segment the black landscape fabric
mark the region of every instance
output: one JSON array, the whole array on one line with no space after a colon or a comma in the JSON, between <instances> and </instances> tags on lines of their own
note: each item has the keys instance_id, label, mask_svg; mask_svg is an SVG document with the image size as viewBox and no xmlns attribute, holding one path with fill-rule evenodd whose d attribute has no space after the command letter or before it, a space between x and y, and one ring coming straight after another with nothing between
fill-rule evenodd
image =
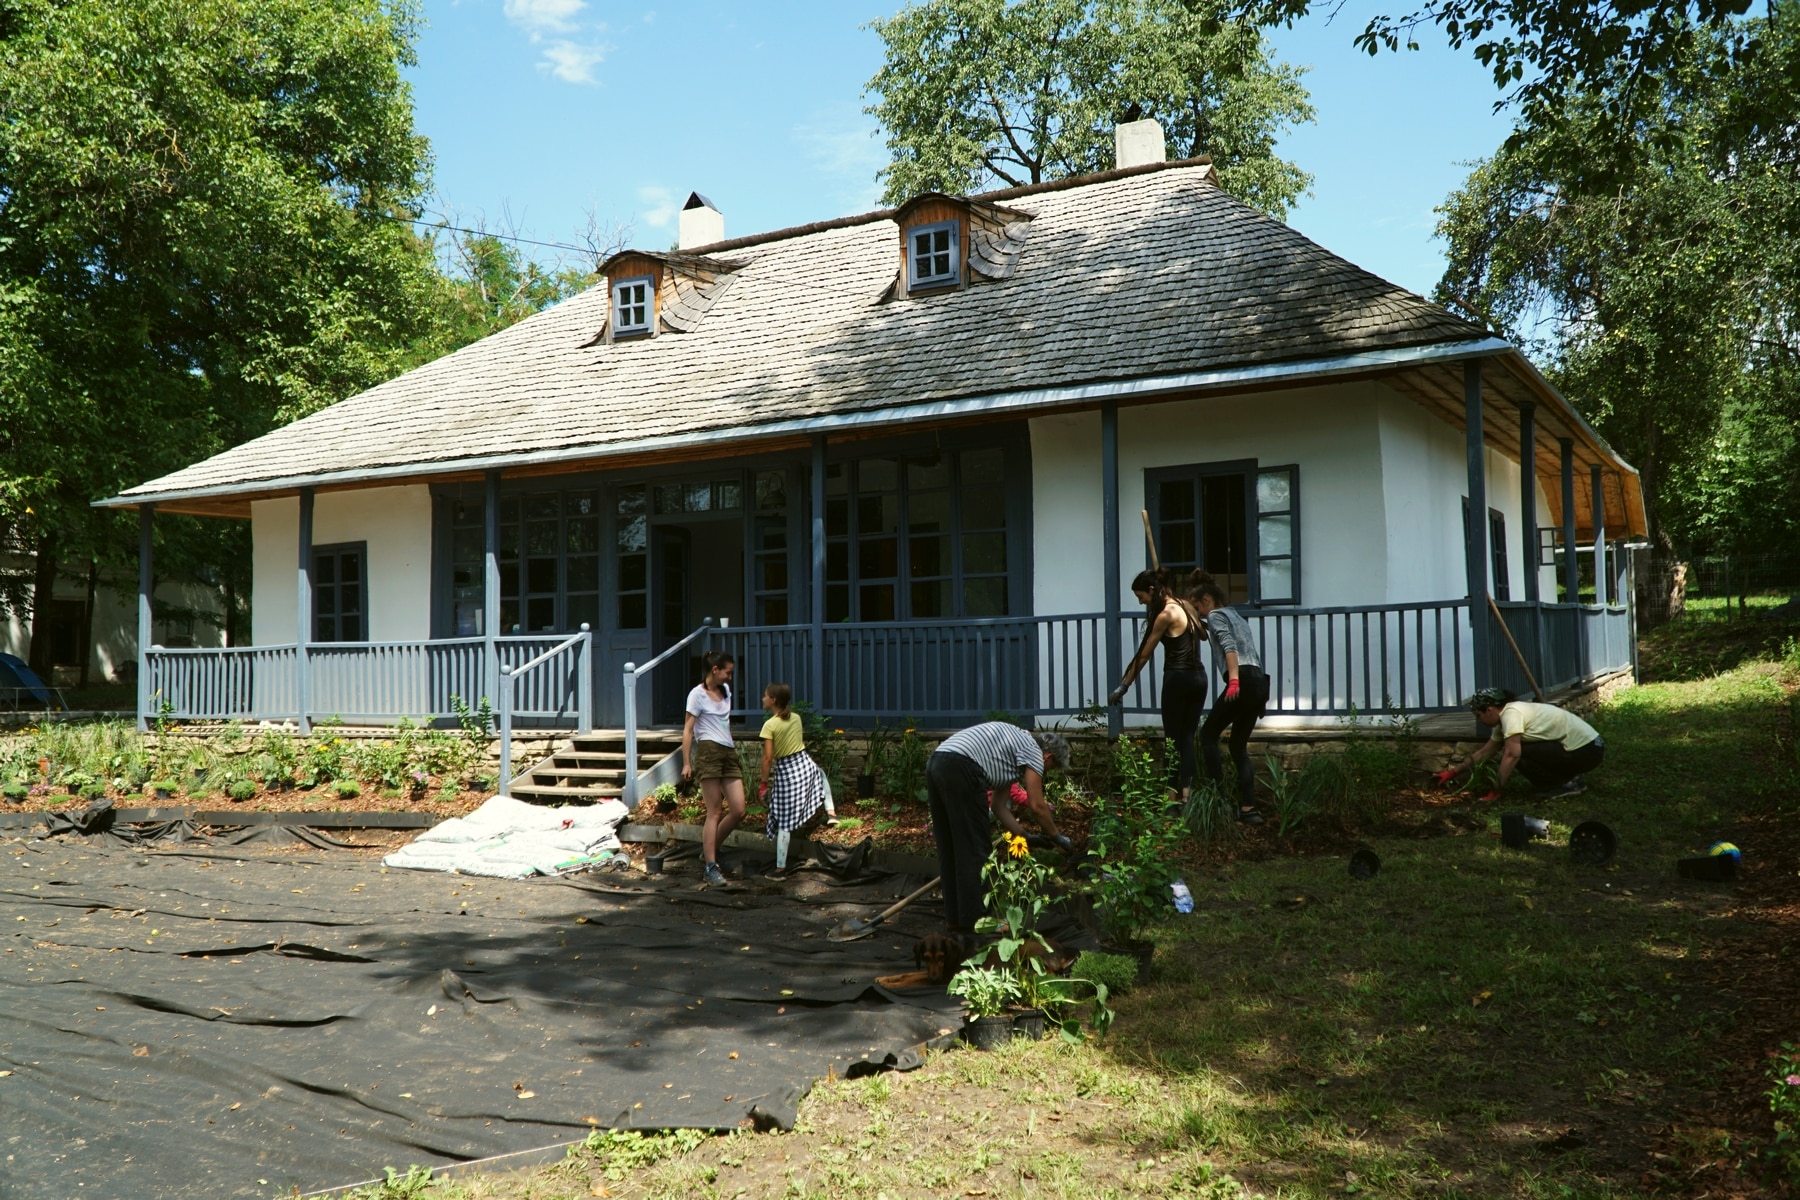
<instances>
[{"instance_id":1,"label":"black landscape fabric","mask_svg":"<svg viewBox=\"0 0 1800 1200\"><path fill-rule=\"evenodd\" d=\"M842 887L811 871L797 884L701 888L694 863L665 876L607 874L519 882L401 871L344 852L268 853L220 848L126 849L65 839L0 843L0 1200L285 1195L378 1177L386 1166L437 1165L574 1140L595 1127L785 1127L813 1079L917 1063L916 1047L958 1024L944 1001L889 1002L872 986L875 975L911 969L911 939L942 921L934 897L914 905L908 925L860 943L834 944L824 936L841 919L870 915L918 880L891 878Z\"/></svg>"}]
</instances>

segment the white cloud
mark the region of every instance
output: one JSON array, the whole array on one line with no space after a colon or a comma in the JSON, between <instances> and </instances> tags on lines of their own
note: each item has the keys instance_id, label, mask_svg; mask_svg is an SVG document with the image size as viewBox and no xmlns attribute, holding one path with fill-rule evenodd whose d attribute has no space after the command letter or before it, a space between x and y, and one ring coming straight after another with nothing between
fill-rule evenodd
<instances>
[{"instance_id":1,"label":"white cloud","mask_svg":"<svg viewBox=\"0 0 1800 1200\"><path fill-rule=\"evenodd\" d=\"M678 212L677 200L666 188L651 186L639 188L638 197L647 206L640 215L647 225L659 229L666 228Z\"/></svg>"},{"instance_id":2,"label":"white cloud","mask_svg":"<svg viewBox=\"0 0 1800 1200\"><path fill-rule=\"evenodd\" d=\"M570 83L589 84L597 82L594 70L605 58L606 47L599 44L582 44L564 40L553 43L545 48L543 61L539 63L540 69L548 70L556 77Z\"/></svg>"},{"instance_id":3,"label":"white cloud","mask_svg":"<svg viewBox=\"0 0 1800 1200\"><path fill-rule=\"evenodd\" d=\"M586 0L504 0L503 10L507 19L527 32L534 42L547 33L568 33L576 27L575 17L587 7Z\"/></svg>"},{"instance_id":4,"label":"white cloud","mask_svg":"<svg viewBox=\"0 0 1800 1200\"><path fill-rule=\"evenodd\" d=\"M793 127L789 133L818 174L824 177L837 211L850 212L872 209L879 205L881 189L875 178L877 172L887 164L887 154L876 127L857 109L846 106L840 111L820 114L810 123Z\"/></svg>"}]
</instances>

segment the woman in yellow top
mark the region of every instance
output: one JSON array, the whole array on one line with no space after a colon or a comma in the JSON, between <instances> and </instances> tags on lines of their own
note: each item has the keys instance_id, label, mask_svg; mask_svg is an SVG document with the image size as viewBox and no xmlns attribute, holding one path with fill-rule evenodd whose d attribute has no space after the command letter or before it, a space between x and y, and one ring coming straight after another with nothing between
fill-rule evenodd
<instances>
[{"instance_id":1,"label":"woman in yellow top","mask_svg":"<svg viewBox=\"0 0 1800 1200\"><path fill-rule=\"evenodd\" d=\"M1440 772L1435 778L1445 785L1497 752L1500 756L1496 788L1481 799L1497 799L1515 769L1533 784L1539 800L1579 794L1585 790L1584 775L1602 765L1605 743L1596 730L1584 720L1554 705L1523 701L1505 688L1485 688L1470 699L1469 708L1480 723L1494 730L1489 740L1465 763Z\"/></svg>"},{"instance_id":2,"label":"woman in yellow top","mask_svg":"<svg viewBox=\"0 0 1800 1200\"><path fill-rule=\"evenodd\" d=\"M762 694L762 707L771 714L761 729L763 752L760 793L767 806L766 835L776 841L776 873L785 872L791 834L807 831L820 821L835 817L829 785L821 769L805 751L802 719L792 712L792 688L785 683L770 683Z\"/></svg>"}]
</instances>

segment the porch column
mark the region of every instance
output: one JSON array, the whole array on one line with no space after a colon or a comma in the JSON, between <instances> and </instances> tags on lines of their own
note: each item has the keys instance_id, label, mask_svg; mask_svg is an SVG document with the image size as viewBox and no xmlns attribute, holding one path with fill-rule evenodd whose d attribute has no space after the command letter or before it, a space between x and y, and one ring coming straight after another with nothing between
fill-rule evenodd
<instances>
[{"instance_id":1,"label":"porch column","mask_svg":"<svg viewBox=\"0 0 1800 1200\"><path fill-rule=\"evenodd\" d=\"M817 712L825 712L825 662L824 627L826 584L825 478L826 464L826 441L823 433L813 437L810 481L811 489L811 592L810 615L811 623L810 698Z\"/></svg>"},{"instance_id":2,"label":"porch column","mask_svg":"<svg viewBox=\"0 0 1800 1200\"><path fill-rule=\"evenodd\" d=\"M140 732L147 731L151 694L151 670L149 658L153 634L152 597L154 583L153 564L153 526L154 504L145 503L139 507L139 545L138 616L137 727Z\"/></svg>"},{"instance_id":3,"label":"porch column","mask_svg":"<svg viewBox=\"0 0 1800 1200\"><path fill-rule=\"evenodd\" d=\"M1562 437L1559 441L1561 456L1561 478L1564 560L1564 603L1579 603L1579 566L1575 551L1576 537L1575 497L1573 440Z\"/></svg>"},{"instance_id":4,"label":"porch column","mask_svg":"<svg viewBox=\"0 0 1800 1200\"><path fill-rule=\"evenodd\" d=\"M1106 675L1101 686L1109 691L1122 675L1120 580L1118 445L1117 411L1116 402L1110 399L1103 402L1101 409L1103 564L1105 663ZM1122 705L1108 705L1108 736L1116 740L1123 731Z\"/></svg>"},{"instance_id":5,"label":"porch column","mask_svg":"<svg viewBox=\"0 0 1800 1200\"><path fill-rule=\"evenodd\" d=\"M1537 557L1538 535L1536 521L1535 492L1535 403L1522 401L1519 405L1521 478L1520 483L1523 576L1525 601L1536 604L1540 597Z\"/></svg>"},{"instance_id":6,"label":"porch column","mask_svg":"<svg viewBox=\"0 0 1800 1200\"><path fill-rule=\"evenodd\" d=\"M1471 620L1471 649L1473 657L1473 687L1477 691L1488 686L1490 679L1489 644L1490 625L1487 607L1489 560L1481 374L1482 360L1478 358L1465 363L1466 452L1468 497L1466 578Z\"/></svg>"},{"instance_id":7,"label":"porch column","mask_svg":"<svg viewBox=\"0 0 1800 1200\"><path fill-rule=\"evenodd\" d=\"M310 702L308 648L311 632L312 610L311 551L313 540L314 493L312 488L301 488L299 494L296 652L295 658L297 725L302 736L310 733Z\"/></svg>"},{"instance_id":8,"label":"porch column","mask_svg":"<svg viewBox=\"0 0 1800 1200\"><path fill-rule=\"evenodd\" d=\"M1605 513L1602 466L1594 465L1591 469L1591 504L1593 513L1595 598L1597 605L1604 606L1608 603L1608 582L1606 570Z\"/></svg>"},{"instance_id":9,"label":"porch column","mask_svg":"<svg viewBox=\"0 0 1800 1200\"><path fill-rule=\"evenodd\" d=\"M499 702L499 683L497 641L500 634L500 595L501 589L498 554L500 473L497 469L486 472L484 495L484 605L482 626L484 639L483 686L486 701L497 709Z\"/></svg>"}]
</instances>

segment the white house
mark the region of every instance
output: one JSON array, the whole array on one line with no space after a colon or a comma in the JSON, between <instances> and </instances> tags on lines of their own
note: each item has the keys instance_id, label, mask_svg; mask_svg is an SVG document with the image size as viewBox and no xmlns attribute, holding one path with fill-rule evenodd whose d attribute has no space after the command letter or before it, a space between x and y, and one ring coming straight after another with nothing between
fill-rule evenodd
<instances>
[{"instance_id":1,"label":"white house","mask_svg":"<svg viewBox=\"0 0 1800 1200\"><path fill-rule=\"evenodd\" d=\"M254 647L152 651L143 691L190 717L446 717L452 700L497 694L500 667L551 654L519 678L513 708L527 717L615 726L627 717L622 672L680 644L644 687L634 719L673 720L702 640L739 654L741 705L753 709L762 682L784 678L823 711L850 721L909 715L940 725L996 711L1050 719L1102 701L1131 649L1137 618L1128 580L1145 562L1144 511L1165 564L1202 565L1226 580L1261 631L1279 719L1334 719L1354 707L1441 711L1487 680L1524 681L1488 602L1495 599L1539 682L1557 686L1629 666L1629 596L1610 546L1645 532L1639 479L1514 347L1484 330L1341 259L1227 195L1204 160L1134 164L1100 174L972 197L926 195L892 209L727 241L717 211L690 197L680 250L615 255L600 285L516 326L269 435L103 502L128 507L252 520L255 546ZM1592 550L1598 603L1578 604L1576 557L1555 547ZM1112 714L1113 722L1154 719L1153 677Z\"/></svg>"}]
</instances>

